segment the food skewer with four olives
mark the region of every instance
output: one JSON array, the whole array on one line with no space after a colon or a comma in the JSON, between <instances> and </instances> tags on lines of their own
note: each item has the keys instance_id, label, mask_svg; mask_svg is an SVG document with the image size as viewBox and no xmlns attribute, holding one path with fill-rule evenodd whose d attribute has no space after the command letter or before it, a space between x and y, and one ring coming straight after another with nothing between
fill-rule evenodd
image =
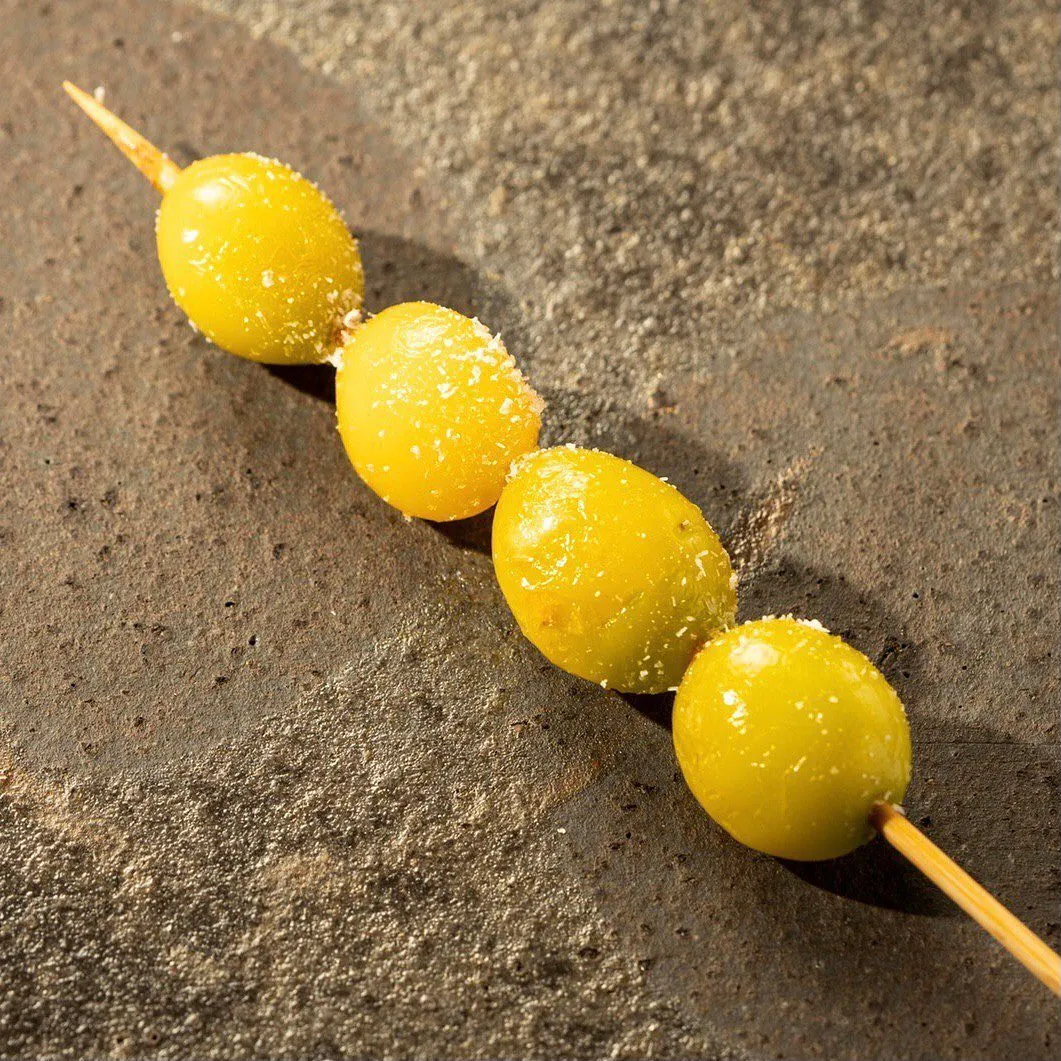
<instances>
[{"instance_id":1,"label":"food skewer with four olives","mask_svg":"<svg viewBox=\"0 0 1061 1061\"><path fill-rule=\"evenodd\" d=\"M880 832L1056 994L1061 993L1061 958L907 821L901 807L911 775L912 751L908 721L898 695L868 658L814 621L778 616L737 624L737 580L723 545L697 506L669 483L619 456L569 445L537 448L544 407L502 342L477 320L427 302L409 302L366 315L360 253L338 210L313 184L284 164L252 154L220 154L181 168L92 97L67 82L64 89L163 195L155 227L159 258L169 293L199 331L222 349L255 362L335 365L338 431L355 470L369 488L409 518L451 522L494 509L491 552L499 585L521 631L553 664L574 675L624 693L674 692L673 731L677 759L688 786L703 808L734 838L757 851L792 860L826 860L846 855Z\"/></svg>"}]
</instances>

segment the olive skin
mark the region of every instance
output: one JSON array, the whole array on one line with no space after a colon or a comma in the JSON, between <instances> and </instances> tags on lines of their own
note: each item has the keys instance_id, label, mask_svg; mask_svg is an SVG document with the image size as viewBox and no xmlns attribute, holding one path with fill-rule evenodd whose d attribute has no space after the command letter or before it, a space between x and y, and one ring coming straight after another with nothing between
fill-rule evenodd
<instances>
[{"instance_id":1,"label":"olive skin","mask_svg":"<svg viewBox=\"0 0 1061 1061\"><path fill-rule=\"evenodd\" d=\"M390 307L354 330L342 353L336 381L337 422L348 456L362 479L381 497L407 515L441 522L466 518L486 510L497 501L512 461L536 447L541 424L542 402L526 382L504 345L476 320L432 303L416 302Z\"/></svg>"},{"instance_id":2,"label":"olive skin","mask_svg":"<svg viewBox=\"0 0 1061 1061\"><path fill-rule=\"evenodd\" d=\"M571 673L619 691L653 694L675 687L700 645L735 621L736 583L726 551L698 508L671 485L626 460L598 451L563 446L534 452L518 462L498 501L493 527L493 558L500 587L523 633L551 662Z\"/></svg>"},{"instance_id":3,"label":"olive skin","mask_svg":"<svg viewBox=\"0 0 1061 1061\"><path fill-rule=\"evenodd\" d=\"M737 626L706 645L696 657L680 685L673 710L673 737L678 760L690 789L707 812L738 841L761 852L793 860L825 860L845 855L873 837L868 817L875 801L902 802L910 778L912 749L904 707L886 679L865 656L817 624L789 618L769 618Z\"/></svg>"},{"instance_id":4,"label":"olive skin","mask_svg":"<svg viewBox=\"0 0 1061 1061\"><path fill-rule=\"evenodd\" d=\"M229 154L202 159L184 169L165 193L157 216L156 241L164 278L173 299L202 333L224 350L250 360L275 364L318 363L328 358L337 347L344 318L362 305L363 275L358 247L335 207L310 181L278 162L252 154Z\"/></svg>"}]
</instances>

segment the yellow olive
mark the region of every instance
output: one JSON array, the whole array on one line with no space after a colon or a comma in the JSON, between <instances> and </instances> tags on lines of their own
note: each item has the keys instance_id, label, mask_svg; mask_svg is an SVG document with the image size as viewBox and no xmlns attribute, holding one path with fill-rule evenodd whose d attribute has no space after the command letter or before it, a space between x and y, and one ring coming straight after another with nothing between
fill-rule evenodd
<instances>
[{"instance_id":1,"label":"yellow olive","mask_svg":"<svg viewBox=\"0 0 1061 1061\"><path fill-rule=\"evenodd\" d=\"M690 789L709 814L738 841L767 854L798 860L830 859L850 852L874 835L867 820L874 801L901 802L910 779L912 751L907 720L898 696L875 666L862 654L817 624L789 618L769 618L737 626L704 647L694 660L678 690L673 711L673 735L678 760Z\"/></svg>"},{"instance_id":2,"label":"yellow olive","mask_svg":"<svg viewBox=\"0 0 1061 1061\"><path fill-rule=\"evenodd\" d=\"M621 691L648 693L675 687L699 646L735 621L736 582L725 550L697 507L670 484L629 462L606 453L566 446L533 452L518 462L499 500L493 523L493 558L500 587L523 633L556 665L569 672Z\"/></svg>"},{"instance_id":3,"label":"yellow olive","mask_svg":"<svg viewBox=\"0 0 1061 1061\"><path fill-rule=\"evenodd\" d=\"M337 424L349 457L361 478L381 497L407 515L438 521L461 519L484 511L497 501L512 461L537 446L542 404L499 339L477 321L435 304L417 302L391 306L356 329L344 347L336 379Z\"/></svg>"},{"instance_id":4,"label":"yellow olive","mask_svg":"<svg viewBox=\"0 0 1061 1061\"><path fill-rule=\"evenodd\" d=\"M171 295L199 330L220 347L236 355L260 362L283 364L321 362L335 350L343 317L361 306L364 278L357 245L335 207L313 184L284 165L252 154L231 154L207 158L185 167L165 194L157 218L156 236L161 267Z\"/></svg>"}]
</instances>

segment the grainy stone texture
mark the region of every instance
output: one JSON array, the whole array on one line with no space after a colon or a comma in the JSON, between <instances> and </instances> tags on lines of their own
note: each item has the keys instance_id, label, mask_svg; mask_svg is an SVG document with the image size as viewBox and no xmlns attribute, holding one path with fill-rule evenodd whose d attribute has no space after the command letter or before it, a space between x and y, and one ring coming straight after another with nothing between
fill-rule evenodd
<instances>
[{"instance_id":1,"label":"grainy stone texture","mask_svg":"<svg viewBox=\"0 0 1061 1061\"><path fill-rule=\"evenodd\" d=\"M153 193L57 91L61 77L108 87L111 105L179 158L248 147L288 160L322 183L362 235L372 307L419 295L475 312L500 331L550 402L548 437L604 445L672 478L704 507L742 565L742 615L791 610L821 619L880 662L907 702L917 745L911 816L1057 945L1057 79L1055 14L1047 4L436 3L217 3L230 16L149 2L0 2L3 396L0 406L0 1055L14 1057L363 1057L1054 1058L1059 1014L1046 992L879 843L832 865L793 867L738 848L699 812L675 771L664 699L625 700L556 673L519 637L491 578L486 519L448 530L404 522L358 484L336 439L326 371L273 372L223 356L196 337L167 299L152 253Z\"/></svg>"}]
</instances>

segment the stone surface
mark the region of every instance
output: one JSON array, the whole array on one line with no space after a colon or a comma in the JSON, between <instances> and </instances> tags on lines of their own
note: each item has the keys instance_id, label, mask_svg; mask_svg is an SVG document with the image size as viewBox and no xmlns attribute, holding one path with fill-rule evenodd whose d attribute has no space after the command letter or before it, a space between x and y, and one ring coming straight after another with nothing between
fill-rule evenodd
<instances>
[{"instance_id":1,"label":"stone surface","mask_svg":"<svg viewBox=\"0 0 1061 1061\"><path fill-rule=\"evenodd\" d=\"M487 519L448 529L403 521L358 484L338 445L325 370L273 372L218 354L193 333L167 298L152 253L153 192L60 94L61 78L107 87L110 104L179 159L241 147L280 156L323 184L362 236L371 307L417 295L475 312L499 331L548 399L548 437L606 446L670 477L702 505L742 565L742 615L792 611L820 619L879 661L908 704L916 744L910 815L1057 946L1057 81L1055 13L1046 4L710 4L224 2L219 13L146 2L0 3L1 318L5 339L0 410L0 1055L14 1057L372 1057L1043 1058L1057 1055L1058 1012L1047 993L879 843L831 865L791 866L739 849L699 811L675 771L664 698L625 700L557 673L520 639L491 578Z\"/></svg>"}]
</instances>

